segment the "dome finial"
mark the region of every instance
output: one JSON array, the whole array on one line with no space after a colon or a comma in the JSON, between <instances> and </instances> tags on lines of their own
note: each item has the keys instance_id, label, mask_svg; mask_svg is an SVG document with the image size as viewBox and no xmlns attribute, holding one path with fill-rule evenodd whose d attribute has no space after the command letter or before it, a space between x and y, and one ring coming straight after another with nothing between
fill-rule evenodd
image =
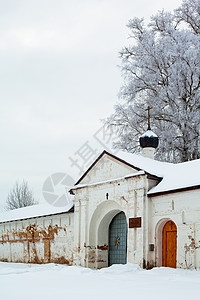
<instances>
[{"instance_id":1,"label":"dome finial","mask_svg":"<svg viewBox=\"0 0 200 300\"><path fill-rule=\"evenodd\" d=\"M141 136L139 142L140 140L140 145L143 149L144 156L151 158L154 158L154 154L155 150L158 146L159 141L157 135L153 132L151 131L150 122L150 109L152 109L152 107L148 106L149 107L145 110L147 111L148 109L148 127L146 132Z\"/></svg>"},{"instance_id":2,"label":"dome finial","mask_svg":"<svg viewBox=\"0 0 200 300\"><path fill-rule=\"evenodd\" d=\"M149 106L148 107L146 110L147 111L148 109L148 126L147 130L151 130L150 123L150 110L153 108Z\"/></svg>"}]
</instances>

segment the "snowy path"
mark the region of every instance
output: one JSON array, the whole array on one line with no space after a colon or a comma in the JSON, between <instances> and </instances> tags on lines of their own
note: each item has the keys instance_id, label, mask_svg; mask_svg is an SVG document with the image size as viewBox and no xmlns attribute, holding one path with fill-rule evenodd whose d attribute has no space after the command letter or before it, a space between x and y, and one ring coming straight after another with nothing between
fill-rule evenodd
<instances>
[{"instance_id":1,"label":"snowy path","mask_svg":"<svg viewBox=\"0 0 200 300\"><path fill-rule=\"evenodd\" d=\"M47 300L79 299L84 300L97 299L134 299L145 300L150 299L155 300L159 299L166 300L182 299L180 300L196 299L200 299L200 271L195 271L165 268L155 268L149 271L143 270L136 266L131 264L123 265L115 265L109 268L98 270L92 270L79 267L70 267L63 265L47 264L49 265L33 265L5 263L0 263L0 300L32 300L49 299Z\"/></svg>"}]
</instances>

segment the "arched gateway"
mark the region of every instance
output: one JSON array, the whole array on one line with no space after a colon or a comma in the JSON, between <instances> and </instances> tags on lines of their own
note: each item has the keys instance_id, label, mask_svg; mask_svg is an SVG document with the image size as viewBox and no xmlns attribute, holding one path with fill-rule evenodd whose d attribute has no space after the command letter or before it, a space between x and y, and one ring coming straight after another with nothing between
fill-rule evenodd
<instances>
[{"instance_id":1,"label":"arched gateway","mask_svg":"<svg viewBox=\"0 0 200 300\"><path fill-rule=\"evenodd\" d=\"M97 206L92 216L89 227L89 245L86 255L87 266L91 268L98 268L107 267L112 264L121 262L116 262L113 257L111 262L109 264L109 258L110 246L113 242L115 248L115 243L118 244L118 248L121 252L122 245L126 245L127 235L127 223L125 214L122 209L122 207L116 202L111 200L109 201L104 201ZM118 239L113 241L111 237L113 235L117 238L119 235L120 239ZM125 264L126 262L126 251L124 255L125 257Z\"/></svg>"},{"instance_id":2,"label":"arched gateway","mask_svg":"<svg viewBox=\"0 0 200 300\"><path fill-rule=\"evenodd\" d=\"M120 212L113 218L110 224L109 229L109 247L108 260L108 264L109 266L113 264L126 264L127 260L127 226L126 217L124 213L125 212Z\"/></svg>"}]
</instances>

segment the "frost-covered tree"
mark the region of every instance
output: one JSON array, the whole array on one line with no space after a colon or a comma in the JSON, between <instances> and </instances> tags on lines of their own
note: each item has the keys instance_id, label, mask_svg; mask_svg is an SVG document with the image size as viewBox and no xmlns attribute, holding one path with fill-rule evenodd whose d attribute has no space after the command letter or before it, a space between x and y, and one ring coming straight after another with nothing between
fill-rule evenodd
<instances>
[{"instance_id":1,"label":"frost-covered tree","mask_svg":"<svg viewBox=\"0 0 200 300\"><path fill-rule=\"evenodd\" d=\"M7 198L6 203L6 208L7 210L11 210L19 208L33 205L37 204L37 203L34 198L31 190L29 189L28 184L26 181L23 181L20 185L17 181L14 186L10 191Z\"/></svg>"},{"instance_id":2,"label":"frost-covered tree","mask_svg":"<svg viewBox=\"0 0 200 300\"><path fill-rule=\"evenodd\" d=\"M145 25L144 20L136 18L130 20L127 26L130 30L130 34L129 39L130 45L123 48L120 53L122 62L122 73L124 80L120 93L121 103L115 106L115 112L108 118L107 123L109 126L113 126L118 130L119 139L115 146L130 152L135 152L139 151L139 136L145 132L147 128L147 114L146 110L147 106L151 106L151 126L153 131L159 136L160 144L156 154L159 159L177 162L200 158L200 46L200 0L185 0L179 8L172 13L161 11L152 17L149 24Z\"/></svg>"}]
</instances>

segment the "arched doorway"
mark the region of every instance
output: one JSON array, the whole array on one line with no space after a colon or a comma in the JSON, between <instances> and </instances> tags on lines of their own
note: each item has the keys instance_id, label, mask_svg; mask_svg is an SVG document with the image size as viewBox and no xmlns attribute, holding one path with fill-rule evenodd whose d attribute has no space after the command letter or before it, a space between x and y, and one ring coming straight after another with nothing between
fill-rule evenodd
<instances>
[{"instance_id":1,"label":"arched doorway","mask_svg":"<svg viewBox=\"0 0 200 300\"><path fill-rule=\"evenodd\" d=\"M113 218L110 224L109 229L109 246L108 261L108 265L110 266L114 264L126 264L127 260L127 224L126 217L124 213L125 212L120 212Z\"/></svg>"},{"instance_id":2,"label":"arched doorway","mask_svg":"<svg viewBox=\"0 0 200 300\"><path fill-rule=\"evenodd\" d=\"M162 265L166 267L176 268L176 263L177 243L177 228L174 222L170 220L164 225L162 235Z\"/></svg>"},{"instance_id":3,"label":"arched doorway","mask_svg":"<svg viewBox=\"0 0 200 300\"><path fill-rule=\"evenodd\" d=\"M86 266L90 268L98 268L108 267L109 237L109 228L110 224L115 216L121 212L122 212L122 208L116 201L108 200L110 201L105 201L99 204L96 208L91 218L89 229L89 247L87 248L85 260L86 260Z\"/></svg>"}]
</instances>

